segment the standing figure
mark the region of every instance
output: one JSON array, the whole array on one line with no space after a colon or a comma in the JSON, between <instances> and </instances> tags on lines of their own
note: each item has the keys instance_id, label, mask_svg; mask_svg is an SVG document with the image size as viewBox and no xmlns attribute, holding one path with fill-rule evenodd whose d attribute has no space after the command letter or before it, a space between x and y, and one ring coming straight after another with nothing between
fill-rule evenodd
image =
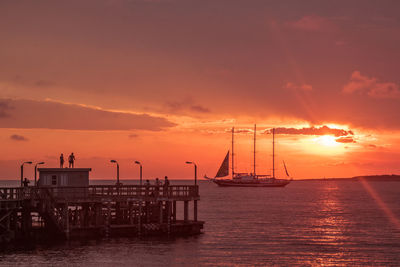
<instances>
[{"instance_id":1,"label":"standing figure","mask_svg":"<svg viewBox=\"0 0 400 267\"><path fill-rule=\"evenodd\" d=\"M148 196L149 194L150 185L150 181L147 179L145 182L145 195Z\"/></svg>"},{"instance_id":2,"label":"standing figure","mask_svg":"<svg viewBox=\"0 0 400 267\"><path fill-rule=\"evenodd\" d=\"M73 153L72 152L69 156L69 166L70 168L74 168L74 165L75 157Z\"/></svg>"},{"instance_id":3,"label":"standing figure","mask_svg":"<svg viewBox=\"0 0 400 267\"><path fill-rule=\"evenodd\" d=\"M168 187L170 183L167 176L165 176L164 186Z\"/></svg>"},{"instance_id":4,"label":"standing figure","mask_svg":"<svg viewBox=\"0 0 400 267\"><path fill-rule=\"evenodd\" d=\"M28 187L28 184L31 182L26 178L24 178L23 182L23 186L26 187Z\"/></svg>"},{"instance_id":5,"label":"standing figure","mask_svg":"<svg viewBox=\"0 0 400 267\"><path fill-rule=\"evenodd\" d=\"M169 191L168 193L169 185L169 181L167 176L165 176L165 179L163 187L163 192L164 196L168 196L169 194L168 195Z\"/></svg>"},{"instance_id":6,"label":"standing figure","mask_svg":"<svg viewBox=\"0 0 400 267\"><path fill-rule=\"evenodd\" d=\"M64 160L63 152L62 154L61 152L60 159L60 168L63 168Z\"/></svg>"},{"instance_id":7,"label":"standing figure","mask_svg":"<svg viewBox=\"0 0 400 267\"><path fill-rule=\"evenodd\" d=\"M160 183L159 178L156 178L155 183L154 194L157 198L159 194L159 189Z\"/></svg>"}]
</instances>

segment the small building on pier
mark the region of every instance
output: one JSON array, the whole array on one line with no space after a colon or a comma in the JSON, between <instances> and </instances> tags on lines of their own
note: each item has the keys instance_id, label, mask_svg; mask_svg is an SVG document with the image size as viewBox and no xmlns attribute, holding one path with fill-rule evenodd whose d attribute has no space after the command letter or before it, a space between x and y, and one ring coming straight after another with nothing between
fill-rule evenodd
<instances>
[{"instance_id":1,"label":"small building on pier","mask_svg":"<svg viewBox=\"0 0 400 267\"><path fill-rule=\"evenodd\" d=\"M91 168L38 168L39 174L39 179L37 185L40 187L64 187L68 186L73 187L85 187L89 186L89 173L91 170Z\"/></svg>"}]
</instances>

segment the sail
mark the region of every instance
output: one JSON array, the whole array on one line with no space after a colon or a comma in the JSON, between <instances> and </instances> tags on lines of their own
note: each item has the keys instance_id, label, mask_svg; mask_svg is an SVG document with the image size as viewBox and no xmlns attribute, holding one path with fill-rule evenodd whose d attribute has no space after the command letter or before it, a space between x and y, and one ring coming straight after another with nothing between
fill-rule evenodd
<instances>
[{"instance_id":1,"label":"sail","mask_svg":"<svg viewBox=\"0 0 400 267\"><path fill-rule=\"evenodd\" d=\"M229 174L229 151L228 151L225 158L222 163L215 177L221 177L228 176Z\"/></svg>"},{"instance_id":2,"label":"sail","mask_svg":"<svg viewBox=\"0 0 400 267\"><path fill-rule=\"evenodd\" d=\"M288 173L284 160L283 162L285 170L287 176L290 177L289 173Z\"/></svg>"}]
</instances>

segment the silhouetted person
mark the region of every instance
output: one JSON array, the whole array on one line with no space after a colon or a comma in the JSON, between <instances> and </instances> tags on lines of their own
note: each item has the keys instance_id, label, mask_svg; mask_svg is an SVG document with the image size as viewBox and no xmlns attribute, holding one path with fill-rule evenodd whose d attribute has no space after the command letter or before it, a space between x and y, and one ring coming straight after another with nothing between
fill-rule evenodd
<instances>
[{"instance_id":1,"label":"silhouetted person","mask_svg":"<svg viewBox=\"0 0 400 267\"><path fill-rule=\"evenodd\" d=\"M70 168L74 168L74 165L75 157L73 153L72 152L69 156L69 166Z\"/></svg>"},{"instance_id":2,"label":"silhouetted person","mask_svg":"<svg viewBox=\"0 0 400 267\"><path fill-rule=\"evenodd\" d=\"M60 168L63 168L64 161L64 157L62 153L61 152L60 159Z\"/></svg>"},{"instance_id":3,"label":"silhouetted person","mask_svg":"<svg viewBox=\"0 0 400 267\"><path fill-rule=\"evenodd\" d=\"M165 176L164 184L163 186L164 196L168 196L169 181L167 176Z\"/></svg>"},{"instance_id":4,"label":"silhouetted person","mask_svg":"<svg viewBox=\"0 0 400 267\"><path fill-rule=\"evenodd\" d=\"M149 194L150 185L150 181L148 179L146 180L144 186L145 184L145 195L148 196Z\"/></svg>"},{"instance_id":5,"label":"silhouetted person","mask_svg":"<svg viewBox=\"0 0 400 267\"><path fill-rule=\"evenodd\" d=\"M165 176L164 185L165 186L169 186L170 184L170 183L167 176Z\"/></svg>"},{"instance_id":6,"label":"silhouetted person","mask_svg":"<svg viewBox=\"0 0 400 267\"><path fill-rule=\"evenodd\" d=\"M31 182L26 178L24 178L23 182L23 186L26 187L28 187L28 184Z\"/></svg>"},{"instance_id":7,"label":"silhouetted person","mask_svg":"<svg viewBox=\"0 0 400 267\"><path fill-rule=\"evenodd\" d=\"M160 183L159 178L156 178L155 184L155 188L154 191L155 191L154 193L157 198L159 194L159 188L161 184Z\"/></svg>"}]
</instances>

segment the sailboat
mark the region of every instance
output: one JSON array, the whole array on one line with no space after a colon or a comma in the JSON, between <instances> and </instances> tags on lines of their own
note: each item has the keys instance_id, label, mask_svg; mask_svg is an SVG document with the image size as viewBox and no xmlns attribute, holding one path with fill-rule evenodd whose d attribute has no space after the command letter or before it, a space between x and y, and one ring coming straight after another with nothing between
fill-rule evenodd
<instances>
[{"instance_id":1,"label":"sailboat","mask_svg":"<svg viewBox=\"0 0 400 267\"><path fill-rule=\"evenodd\" d=\"M283 187L290 183L292 179L277 179L275 176L275 129L272 129L273 137L273 149L272 176L270 175L256 174L256 124L254 127L254 143L253 166L253 173L243 173L235 172L234 165L234 128L232 128L232 154L231 158L232 162L232 178L230 179L220 177L225 177L229 175L229 157L230 151L228 151L215 177L211 178L206 176L203 177L214 182L219 186L242 187ZM287 176L290 177L286 167L285 161L283 163L285 170Z\"/></svg>"}]
</instances>

